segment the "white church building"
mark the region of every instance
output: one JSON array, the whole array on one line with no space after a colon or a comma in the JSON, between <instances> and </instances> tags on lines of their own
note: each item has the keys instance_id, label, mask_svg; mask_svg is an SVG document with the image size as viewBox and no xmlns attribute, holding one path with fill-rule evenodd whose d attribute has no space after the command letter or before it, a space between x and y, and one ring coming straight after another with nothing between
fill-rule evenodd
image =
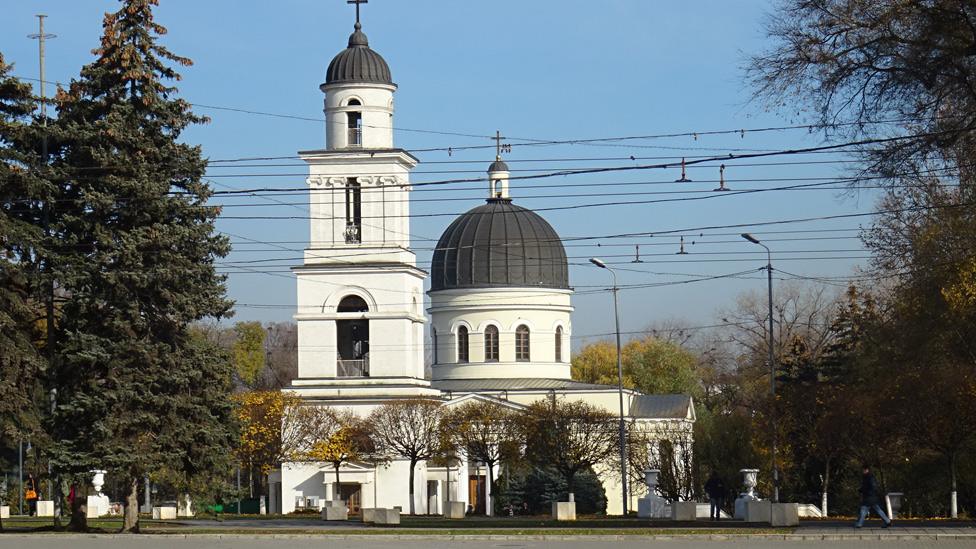
<instances>
[{"instance_id":1,"label":"white church building","mask_svg":"<svg viewBox=\"0 0 976 549\"><path fill-rule=\"evenodd\" d=\"M358 20L346 48L333 57L320 90L325 94L326 148L299 152L309 169L310 237L302 265L292 268L297 278L298 376L286 390L297 393L309 406L343 407L363 416L391 399L430 398L451 406L474 399L491 399L517 408L545 398L580 399L618 414L618 387L575 382L570 377L572 295L566 253L557 233L543 217L514 203L507 165L499 158L489 166L485 202L452 221L438 241L429 270L417 266L410 240L410 172L420 161L393 143L395 85L388 64L370 46ZM272 513L290 513L299 508L321 507L326 500L343 499L353 514L363 507L410 508L407 486L409 463L404 460L376 467L358 462L343 465L338 486L331 464L286 463L270 476ZM464 463L449 470L421 463L417 468L415 491L417 513L440 514L448 501L464 501L477 512L486 512L486 471L482 464ZM684 395L645 395L625 389L627 420L684 433L689 444L695 413L691 398ZM608 498L608 514L622 513L617 477L608 474L603 480ZM424 311L424 282L429 278L429 307ZM637 486L628 506L633 509L642 491ZM432 363L426 375L425 354L429 347Z\"/></svg>"}]
</instances>

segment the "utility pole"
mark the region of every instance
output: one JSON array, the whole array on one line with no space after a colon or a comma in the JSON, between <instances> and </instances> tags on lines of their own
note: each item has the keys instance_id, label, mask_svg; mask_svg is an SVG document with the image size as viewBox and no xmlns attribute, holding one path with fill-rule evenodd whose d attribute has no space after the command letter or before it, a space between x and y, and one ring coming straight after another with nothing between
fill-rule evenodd
<instances>
[{"instance_id":1,"label":"utility pole","mask_svg":"<svg viewBox=\"0 0 976 549\"><path fill-rule=\"evenodd\" d=\"M37 14L39 28L38 33L28 35L29 38L38 40L39 54L39 74L40 112L42 129L41 142L41 161L46 168L48 160L47 116L46 111L46 78L45 63L46 59L45 44L47 39L54 39L56 35L44 32L44 21L47 16L43 14ZM46 320L46 346L49 366L53 364L55 358L54 345L54 324L55 320L54 301L54 282L52 278L47 281ZM55 502L54 522L57 526L61 514L60 505L60 494L59 483L55 482L52 476L52 470L49 458L48 465L48 497ZM50 238L50 204L45 203L43 211L43 224L46 238ZM50 392L52 416L55 411L56 405L56 389L52 388ZM49 272L49 276L52 271L49 258L45 259L45 269Z\"/></svg>"}]
</instances>

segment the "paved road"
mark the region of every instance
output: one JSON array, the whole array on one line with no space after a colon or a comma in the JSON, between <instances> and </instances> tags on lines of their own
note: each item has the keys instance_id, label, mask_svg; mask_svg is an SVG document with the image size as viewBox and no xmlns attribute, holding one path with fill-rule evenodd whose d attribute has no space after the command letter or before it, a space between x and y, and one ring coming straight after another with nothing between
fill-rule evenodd
<instances>
[{"instance_id":1,"label":"paved road","mask_svg":"<svg viewBox=\"0 0 976 549\"><path fill-rule=\"evenodd\" d=\"M611 546L615 549L646 549L650 546L665 549L727 548L796 549L799 545L831 549L886 549L895 548L914 549L973 548L973 540L961 541L827 541L809 542L744 539L723 541L713 541L692 539L654 540L639 539L616 541L585 540L523 541L514 540L496 541L446 540L385 540L335 539L310 537L298 539L249 538L245 537L221 538L199 536L187 538L168 536L131 536L127 537L109 536L70 536L58 535L40 536L0 535L0 547L42 549L100 549L104 547L119 547L138 549L288 549L311 547L346 549L427 549L447 548L482 549L508 548L555 549L601 549Z\"/></svg>"}]
</instances>

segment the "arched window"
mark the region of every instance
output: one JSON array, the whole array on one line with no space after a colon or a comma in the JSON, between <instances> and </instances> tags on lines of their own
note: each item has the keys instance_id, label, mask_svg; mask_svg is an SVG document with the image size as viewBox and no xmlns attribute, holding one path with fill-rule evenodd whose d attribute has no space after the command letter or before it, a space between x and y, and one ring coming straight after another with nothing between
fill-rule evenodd
<instances>
[{"instance_id":1,"label":"arched window","mask_svg":"<svg viewBox=\"0 0 976 549\"><path fill-rule=\"evenodd\" d=\"M345 239L346 243L357 243L361 242L362 207L361 198L361 185L355 178L351 178L347 181L345 198L346 202L346 220Z\"/></svg>"},{"instance_id":2,"label":"arched window","mask_svg":"<svg viewBox=\"0 0 976 549\"><path fill-rule=\"evenodd\" d=\"M438 365L439 361L438 344L438 340L436 331L432 330L431 335L432 339L433 357L433 363Z\"/></svg>"},{"instance_id":3,"label":"arched window","mask_svg":"<svg viewBox=\"0 0 976 549\"><path fill-rule=\"evenodd\" d=\"M343 313L352 312L368 312L368 305L364 299L357 295L350 295L343 298L340 302L337 308L337 312Z\"/></svg>"},{"instance_id":4,"label":"arched window","mask_svg":"<svg viewBox=\"0 0 976 549\"><path fill-rule=\"evenodd\" d=\"M555 333L555 362L562 362L562 351L563 329L561 326L558 326Z\"/></svg>"},{"instance_id":5,"label":"arched window","mask_svg":"<svg viewBox=\"0 0 976 549\"><path fill-rule=\"evenodd\" d=\"M347 103L348 106L360 106L361 102L357 99L355 98L351 98Z\"/></svg>"},{"instance_id":6,"label":"arched window","mask_svg":"<svg viewBox=\"0 0 976 549\"><path fill-rule=\"evenodd\" d=\"M497 326L490 325L485 329L484 336L484 340L485 362L497 362L499 359L499 334Z\"/></svg>"},{"instance_id":7,"label":"arched window","mask_svg":"<svg viewBox=\"0 0 976 549\"><path fill-rule=\"evenodd\" d=\"M516 361L530 361L530 332L528 327L524 325L520 325L516 330Z\"/></svg>"},{"instance_id":8,"label":"arched window","mask_svg":"<svg viewBox=\"0 0 976 549\"><path fill-rule=\"evenodd\" d=\"M459 326L457 333L457 362L461 363L465 363L469 362L469 333L467 327L463 326Z\"/></svg>"}]
</instances>

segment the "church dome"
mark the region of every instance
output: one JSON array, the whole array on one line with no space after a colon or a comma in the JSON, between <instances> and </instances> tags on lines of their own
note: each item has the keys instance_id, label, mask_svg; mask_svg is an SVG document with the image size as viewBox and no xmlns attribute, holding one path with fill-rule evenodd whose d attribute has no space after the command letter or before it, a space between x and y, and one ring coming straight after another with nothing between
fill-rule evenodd
<instances>
[{"instance_id":1,"label":"church dome","mask_svg":"<svg viewBox=\"0 0 976 549\"><path fill-rule=\"evenodd\" d=\"M354 33L350 36L347 48L335 56L328 66L325 84L350 83L373 83L393 85L390 69L385 60L376 52L369 47L367 37L361 30L361 24L356 22Z\"/></svg>"},{"instance_id":2,"label":"church dome","mask_svg":"<svg viewBox=\"0 0 976 549\"><path fill-rule=\"evenodd\" d=\"M515 205L508 198L490 198L487 203L471 210L456 219L445 231L439 240L433 255L431 291L464 288L522 287L568 289L568 265L566 253L558 235L548 222L532 211Z\"/></svg>"}]
</instances>

